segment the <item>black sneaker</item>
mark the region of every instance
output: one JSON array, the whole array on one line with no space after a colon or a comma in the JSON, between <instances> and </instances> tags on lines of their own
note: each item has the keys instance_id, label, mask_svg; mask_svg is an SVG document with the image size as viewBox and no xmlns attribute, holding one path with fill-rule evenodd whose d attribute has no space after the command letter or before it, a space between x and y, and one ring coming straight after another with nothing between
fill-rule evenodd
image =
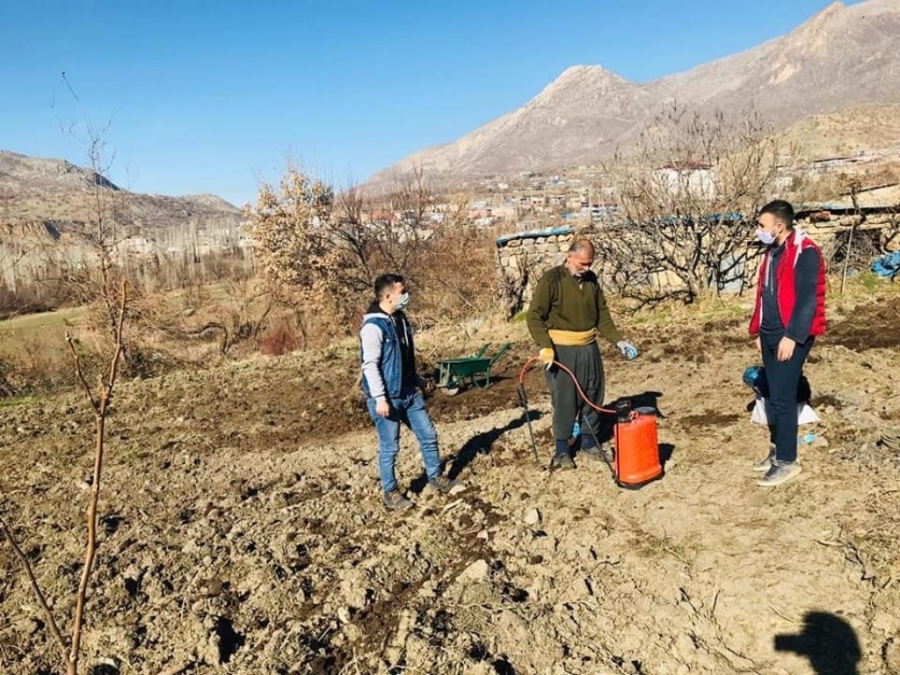
<instances>
[{"instance_id":1,"label":"black sneaker","mask_svg":"<svg viewBox=\"0 0 900 675\"><path fill-rule=\"evenodd\" d=\"M551 466L554 467L565 470L571 470L576 468L574 461L569 453L565 452L555 454L551 462Z\"/></svg>"},{"instance_id":2,"label":"black sneaker","mask_svg":"<svg viewBox=\"0 0 900 675\"><path fill-rule=\"evenodd\" d=\"M404 496L399 490L396 489L391 491L383 493L383 505L389 510L403 510L411 508L414 506L413 502Z\"/></svg>"},{"instance_id":3,"label":"black sneaker","mask_svg":"<svg viewBox=\"0 0 900 675\"><path fill-rule=\"evenodd\" d=\"M448 493L455 488L458 487L464 488L465 486L461 481L443 476L440 476L436 478L428 481L428 485L433 489L441 493Z\"/></svg>"}]
</instances>

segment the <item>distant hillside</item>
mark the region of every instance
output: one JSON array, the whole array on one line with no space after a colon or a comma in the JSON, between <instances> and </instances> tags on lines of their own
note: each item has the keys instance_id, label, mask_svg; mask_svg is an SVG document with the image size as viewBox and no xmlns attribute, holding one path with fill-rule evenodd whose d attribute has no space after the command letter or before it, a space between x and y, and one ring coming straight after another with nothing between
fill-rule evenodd
<instances>
[{"instance_id":1,"label":"distant hillside","mask_svg":"<svg viewBox=\"0 0 900 675\"><path fill-rule=\"evenodd\" d=\"M104 188L104 203L114 205L117 221L124 226L149 229L168 228L190 222L235 225L241 221L241 210L215 195L200 195L177 197L134 193L120 188L92 170L76 166L63 160L36 158L8 151L0 151L0 225L49 221L72 224L90 222L96 215L95 187L99 185Z\"/></svg>"},{"instance_id":2,"label":"distant hillside","mask_svg":"<svg viewBox=\"0 0 900 675\"><path fill-rule=\"evenodd\" d=\"M166 261L196 261L202 256L223 251L231 253L248 245L241 228L243 218L239 209L213 194L176 197L133 193L120 188L95 172L58 159L35 158L7 151L0 151L0 288L17 290L30 287L31 282L42 279L58 265L81 265L94 259L96 251L85 236L94 234L93 226L98 222L97 186L101 186L99 210L107 224L112 216L119 227L116 238L120 253L151 259L157 264Z\"/></svg>"},{"instance_id":3,"label":"distant hillside","mask_svg":"<svg viewBox=\"0 0 900 675\"><path fill-rule=\"evenodd\" d=\"M868 104L834 112L811 116L792 125L784 131L784 138L789 141L799 143L811 159L849 155L866 150L884 150L897 147L900 143L900 104Z\"/></svg>"},{"instance_id":4,"label":"distant hillside","mask_svg":"<svg viewBox=\"0 0 900 675\"><path fill-rule=\"evenodd\" d=\"M618 146L627 145L659 110L675 101L700 111L745 109L750 103L780 128L812 116L866 103L900 102L900 0L871 0L847 7L837 1L787 35L765 42L755 48L644 84L632 83L599 66L573 66L525 105L452 142L420 151L373 175L368 185L384 184L414 169L421 169L434 178L460 179L488 174L547 169L590 163L609 157Z\"/></svg>"}]
</instances>

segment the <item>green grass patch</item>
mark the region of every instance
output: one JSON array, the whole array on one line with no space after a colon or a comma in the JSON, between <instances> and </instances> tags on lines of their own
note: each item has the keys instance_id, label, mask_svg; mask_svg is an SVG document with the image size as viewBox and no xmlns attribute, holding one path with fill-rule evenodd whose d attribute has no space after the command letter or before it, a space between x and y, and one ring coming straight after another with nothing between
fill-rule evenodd
<instances>
[{"instance_id":1,"label":"green grass patch","mask_svg":"<svg viewBox=\"0 0 900 675\"><path fill-rule=\"evenodd\" d=\"M0 409L20 406L24 406L36 403L38 399L35 397L25 396L27 397L22 397L7 399L0 399Z\"/></svg>"},{"instance_id":2,"label":"green grass patch","mask_svg":"<svg viewBox=\"0 0 900 675\"><path fill-rule=\"evenodd\" d=\"M878 289L882 282L880 277L870 270L860 273L857 278L858 283L869 292L873 292Z\"/></svg>"},{"instance_id":3,"label":"green grass patch","mask_svg":"<svg viewBox=\"0 0 900 675\"><path fill-rule=\"evenodd\" d=\"M19 332L27 332L52 328L75 326L83 319L83 308L68 308L60 310L19 316L0 321L0 333Z\"/></svg>"}]
</instances>

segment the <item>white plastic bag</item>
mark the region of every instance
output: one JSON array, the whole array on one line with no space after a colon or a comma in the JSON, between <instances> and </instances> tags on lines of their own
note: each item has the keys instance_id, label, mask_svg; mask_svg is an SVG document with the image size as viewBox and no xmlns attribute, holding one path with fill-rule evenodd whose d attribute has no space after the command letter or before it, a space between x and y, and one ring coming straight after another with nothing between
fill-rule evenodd
<instances>
[{"instance_id":1,"label":"white plastic bag","mask_svg":"<svg viewBox=\"0 0 900 675\"><path fill-rule=\"evenodd\" d=\"M808 402L798 404L798 424L801 425L818 423L820 419L814 410L810 407ZM767 425L766 407L768 399L757 396L756 401L751 416L751 422L758 424Z\"/></svg>"}]
</instances>

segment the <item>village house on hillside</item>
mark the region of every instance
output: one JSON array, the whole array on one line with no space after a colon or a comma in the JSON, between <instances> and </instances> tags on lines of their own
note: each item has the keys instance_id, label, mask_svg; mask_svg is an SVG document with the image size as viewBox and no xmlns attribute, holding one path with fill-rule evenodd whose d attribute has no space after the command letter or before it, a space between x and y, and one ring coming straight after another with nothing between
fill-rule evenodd
<instances>
[{"instance_id":1,"label":"village house on hillside","mask_svg":"<svg viewBox=\"0 0 900 675\"><path fill-rule=\"evenodd\" d=\"M672 194L689 193L695 196L710 199L714 198L716 192L714 174L712 167L705 163L690 161L669 163L656 169L652 172L652 179L656 184L666 188Z\"/></svg>"},{"instance_id":2,"label":"village house on hillside","mask_svg":"<svg viewBox=\"0 0 900 675\"><path fill-rule=\"evenodd\" d=\"M881 154L872 153L865 151L858 151L855 155L821 158L813 161L811 165L811 169L813 173L825 173L837 169L855 165L873 162L881 158Z\"/></svg>"}]
</instances>

